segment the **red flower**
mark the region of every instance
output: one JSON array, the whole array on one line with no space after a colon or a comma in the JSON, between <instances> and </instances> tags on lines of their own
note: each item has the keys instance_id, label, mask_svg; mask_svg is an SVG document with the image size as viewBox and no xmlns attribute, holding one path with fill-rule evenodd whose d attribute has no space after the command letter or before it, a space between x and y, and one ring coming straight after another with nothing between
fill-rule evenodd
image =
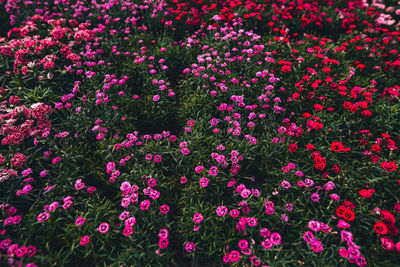
<instances>
[{"instance_id":1,"label":"red flower","mask_svg":"<svg viewBox=\"0 0 400 267\"><path fill-rule=\"evenodd\" d=\"M362 70L366 67L364 64L358 64L357 67Z\"/></svg>"},{"instance_id":2,"label":"red flower","mask_svg":"<svg viewBox=\"0 0 400 267\"><path fill-rule=\"evenodd\" d=\"M336 209L336 213L338 217L343 218L344 214L347 209L343 206L342 205L340 206Z\"/></svg>"},{"instance_id":3,"label":"red flower","mask_svg":"<svg viewBox=\"0 0 400 267\"><path fill-rule=\"evenodd\" d=\"M359 191L359 194L364 198L371 198L373 193L375 193L375 190L373 189L363 189Z\"/></svg>"},{"instance_id":4,"label":"red flower","mask_svg":"<svg viewBox=\"0 0 400 267\"><path fill-rule=\"evenodd\" d=\"M335 152L338 152L343 151L344 147L344 145L340 142L332 142L331 146L331 150Z\"/></svg>"},{"instance_id":5,"label":"red flower","mask_svg":"<svg viewBox=\"0 0 400 267\"><path fill-rule=\"evenodd\" d=\"M379 156L375 155L372 155L371 157L371 161L374 163L378 163L380 159L379 160Z\"/></svg>"},{"instance_id":6,"label":"red flower","mask_svg":"<svg viewBox=\"0 0 400 267\"><path fill-rule=\"evenodd\" d=\"M306 144L306 149L308 150L312 150L316 147L312 144L308 144L307 146Z\"/></svg>"},{"instance_id":7,"label":"red flower","mask_svg":"<svg viewBox=\"0 0 400 267\"><path fill-rule=\"evenodd\" d=\"M400 213L400 202L397 202L394 206L393 210L394 209L397 213Z\"/></svg>"},{"instance_id":8,"label":"red flower","mask_svg":"<svg viewBox=\"0 0 400 267\"><path fill-rule=\"evenodd\" d=\"M399 230L396 226L392 225L389 225L388 228L388 233L394 236L397 236L399 234Z\"/></svg>"},{"instance_id":9,"label":"red flower","mask_svg":"<svg viewBox=\"0 0 400 267\"><path fill-rule=\"evenodd\" d=\"M316 169L321 170L325 169L326 165L324 162L316 162L315 165L314 165Z\"/></svg>"},{"instance_id":10,"label":"red flower","mask_svg":"<svg viewBox=\"0 0 400 267\"><path fill-rule=\"evenodd\" d=\"M284 72L290 72L291 71L291 67L288 65L284 65L281 67L281 71Z\"/></svg>"},{"instance_id":11,"label":"red flower","mask_svg":"<svg viewBox=\"0 0 400 267\"><path fill-rule=\"evenodd\" d=\"M323 110L323 106L319 104L315 104L314 107L315 111L319 111Z\"/></svg>"},{"instance_id":12,"label":"red flower","mask_svg":"<svg viewBox=\"0 0 400 267\"><path fill-rule=\"evenodd\" d=\"M375 231L377 234L386 235L388 231L388 228L387 227L383 222L379 221L375 223L374 227L373 227Z\"/></svg>"},{"instance_id":13,"label":"red flower","mask_svg":"<svg viewBox=\"0 0 400 267\"><path fill-rule=\"evenodd\" d=\"M393 161L389 162L385 161L381 163L382 168L388 171L392 172L396 170L397 168L397 166Z\"/></svg>"},{"instance_id":14,"label":"red flower","mask_svg":"<svg viewBox=\"0 0 400 267\"><path fill-rule=\"evenodd\" d=\"M372 114L373 113L369 110L365 110L361 112L361 115L365 117L370 117Z\"/></svg>"},{"instance_id":15,"label":"red flower","mask_svg":"<svg viewBox=\"0 0 400 267\"><path fill-rule=\"evenodd\" d=\"M381 147L379 145L375 144L373 144L371 150L374 152L380 153L381 151Z\"/></svg>"}]
</instances>

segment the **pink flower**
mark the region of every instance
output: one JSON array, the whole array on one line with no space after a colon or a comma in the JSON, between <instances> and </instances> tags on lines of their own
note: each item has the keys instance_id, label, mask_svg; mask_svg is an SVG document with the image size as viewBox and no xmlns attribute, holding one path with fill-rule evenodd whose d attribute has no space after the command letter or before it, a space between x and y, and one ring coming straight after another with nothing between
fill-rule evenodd
<instances>
[{"instance_id":1,"label":"pink flower","mask_svg":"<svg viewBox=\"0 0 400 267\"><path fill-rule=\"evenodd\" d=\"M80 216L79 215L75 222L77 225L81 226L85 223L86 219Z\"/></svg>"},{"instance_id":2,"label":"pink flower","mask_svg":"<svg viewBox=\"0 0 400 267\"><path fill-rule=\"evenodd\" d=\"M312 232L308 231L303 234L303 239L304 239L306 243L310 243L314 240L315 240L314 234Z\"/></svg>"},{"instance_id":3,"label":"pink flower","mask_svg":"<svg viewBox=\"0 0 400 267\"><path fill-rule=\"evenodd\" d=\"M204 167L200 165L195 167L195 172L199 174L200 173L204 170Z\"/></svg>"},{"instance_id":4,"label":"pink flower","mask_svg":"<svg viewBox=\"0 0 400 267\"><path fill-rule=\"evenodd\" d=\"M191 242L187 242L185 245L185 250L190 253L195 251L195 243Z\"/></svg>"},{"instance_id":5,"label":"pink flower","mask_svg":"<svg viewBox=\"0 0 400 267\"><path fill-rule=\"evenodd\" d=\"M150 201L148 200L143 200L140 204L140 208L141 210L145 210L149 209L150 205Z\"/></svg>"},{"instance_id":6,"label":"pink flower","mask_svg":"<svg viewBox=\"0 0 400 267\"><path fill-rule=\"evenodd\" d=\"M193 221L196 223L199 223L203 221L203 217L201 213L195 213L193 217Z\"/></svg>"},{"instance_id":7,"label":"pink flower","mask_svg":"<svg viewBox=\"0 0 400 267\"><path fill-rule=\"evenodd\" d=\"M54 164L54 165L60 162L61 160L61 158L60 157L56 157L52 159L52 164Z\"/></svg>"},{"instance_id":8,"label":"pink flower","mask_svg":"<svg viewBox=\"0 0 400 267\"><path fill-rule=\"evenodd\" d=\"M345 221L341 219L338 221L338 228L343 228L345 229L350 227L350 224Z\"/></svg>"},{"instance_id":9,"label":"pink flower","mask_svg":"<svg viewBox=\"0 0 400 267\"><path fill-rule=\"evenodd\" d=\"M311 200L314 202L318 202L320 198L318 193L314 193L312 194L311 195Z\"/></svg>"},{"instance_id":10,"label":"pink flower","mask_svg":"<svg viewBox=\"0 0 400 267\"><path fill-rule=\"evenodd\" d=\"M181 152L183 155L188 155L190 152L191 151L187 148L183 148L182 147Z\"/></svg>"},{"instance_id":11,"label":"pink flower","mask_svg":"<svg viewBox=\"0 0 400 267\"><path fill-rule=\"evenodd\" d=\"M315 221L311 220L310 222L309 220L308 226L312 231L316 232L320 230L320 223L317 221Z\"/></svg>"},{"instance_id":12,"label":"pink flower","mask_svg":"<svg viewBox=\"0 0 400 267\"><path fill-rule=\"evenodd\" d=\"M217 215L220 216L225 216L228 212L228 211L227 207L223 206L219 206L216 210Z\"/></svg>"},{"instance_id":13,"label":"pink flower","mask_svg":"<svg viewBox=\"0 0 400 267\"><path fill-rule=\"evenodd\" d=\"M345 248L340 248L339 251L339 255L344 258L347 258L348 256L348 250Z\"/></svg>"},{"instance_id":14,"label":"pink flower","mask_svg":"<svg viewBox=\"0 0 400 267\"><path fill-rule=\"evenodd\" d=\"M323 247L321 242L317 240L315 240L311 242L310 245L311 249L315 252L319 252L323 250Z\"/></svg>"},{"instance_id":15,"label":"pink flower","mask_svg":"<svg viewBox=\"0 0 400 267\"><path fill-rule=\"evenodd\" d=\"M287 189L291 187L290 183L287 181L285 180L281 182L281 186Z\"/></svg>"},{"instance_id":16,"label":"pink flower","mask_svg":"<svg viewBox=\"0 0 400 267\"><path fill-rule=\"evenodd\" d=\"M261 242L261 244L264 248L269 249L271 249L273 245L270 238L266 238L265 240Z\"/></svg>"},{"instance_id":17,"label":"pink flower","mask_svg":"<svg viewBox=\"0 0 400 267\"><path fill-rule=\"evenodd\" d=\"M157 163L161 162L162 158L162 156L160 155L155 155L153 160L155 160L153 161Z\"/></svg>"},{"instance_id":18,"label":"pink flower","mask_svg":"<svg viewBox=\"0 0 400 267\"><path fill-rule=\"evenodd\" d=\"M77 179L74 186L76 190L80 190L86 187L85 186L85 185L82 181L82 179L78 179L78 181Z\"/></svg>"},{"instance_id":19,"label":"pink flower","mask_svg":"<svg viewBox=\"0 0 400 267\"><path fill-rule=\"evenodd\" d=\"M166 204L164 204L160 206L160 211L163 215L164 214L168 213L170 209L168 205Z\"/></svg>"},{"instance_id":20,"label":"pink flower","mask_svg":"<svg viewBox=\"0 0 400 267\"><path fill-rule=\"evenodd\" d=\"M131 227L125 227L123 231L123 234L124 236L128 236L132 235L133 231L133 228Z\"/></svg>"},{"instance_id":21,"label":"pink flower","mask_svg":"<svg viewBox=\"0 0 400 267\"><path fill-rule=\"evenodd\" d=\"M134 217L130 217L124 222L125 226L129 227L133 227L136 223L136 218Z\"/></svg>"},{"instance_id":22,"label":"pink flower","mask_svg":"<svg viewBox=\"0 0 400 267\"><path fill-rule=\"evenodd\" d=\"M84 246L88 245L90 241L90 237L88 236L83 236L80 241L80 245L83 246Z\"/></svg>"},{"instance_id":23,"label":"pink flower","mask_svg":"<svg viewBox=\"0 0 400 267\"><path fill-rule=\"evenodd\" d=\"M239 241L238 244L239 248L242 249L242 250L247 248L248 246L248 241L243 239Z\"/></svg>"},{"instance_id":24,"label":"pink flower","mask_svg":"<svg viewBox=\"0 0 400 267\"><path fill-rule=\"evenodd\" d=\"M212 166L209 170L209 175L212 176L217 176L218 174L218 168L216 166Z\"/></svg>"},{"instance_id":25,"label":"pink flower","mask_svg":"<svg viewBox=\"0 0 400 267\"><path fill-rule=\"evenodd\" d=\"M109 228L109 225L107 223L103 222L103 224L102 222L98 228L99 232L104 234L108 232Z\"/></svg>"},{"instance_id":26,"label":"pink flower","mask_svg":"<svg viewBox=\"0 0 400 267\"><path fill-rule=\"evenodd\" d=\"M232 209L229 213L232 218L236 218L240 215L240 211L237 209Z\"/></svg>"},{"instance_id":27,"label":"pink flower","mask_svg":"<svg viewBox=\"0 0 400 267\"><path fill-rule=\"evenodd\" d=\"M169 243L168 239L164 238L160 238L159 243L159 247L163 249L164 249L168 247Z\"/></svg>"},{"instance_id":28,"label":"pink flower","mask_svg":"<svg viewBox=\"0 0 400 267\"><path fill-rule=\"evenodd\" d=\"M44 213L40 213L37 217L37 221L39 222L42 222L48 220L50 216L51 215L47 212L42 212Z\"/></svg>"},{"instance_id":29,"label":"pink flower","mask_svg":"<svg viewBox=\"0 0 400 267\"><path fill-rule=\"evenodd\" d=\"M200 185L200 187L204 188L208 186L209 182L209 181L206 177L202 177L199 181Z\"/></svg>"},{"instance_id":30,"label":"pink flower","mask_svg":"<svg viewBox=\"0 0 400 267\"><path fill-rule=\"evenodd\" d=\"M240 252L235 250L234 250L230 252L229 255L229 260L232 262L236 262L240 260L241 256L240 257Z\"/></svg>"},{"instance_id":31,"label":"pink flower","mask_svg":"<svg viewBox=\"0 0 400 267\"><path fill-rule=\"evenodd\" d=\"M183 184L185 184L187 182L187 178L185 177L181 177L180 179L180 183Z\"/></svg>"},{"instance_id":32,"label":"pink flower","mask_svg":"<svg viewBox=\"0 0 400 267\"><path fill-rule=\"evenodd\" d=\"M160 238L166 238L164 239L168 238L169 232L168 230L163 228L164 229L160 229L158 236Z\"/></svg>"}]
</instances>

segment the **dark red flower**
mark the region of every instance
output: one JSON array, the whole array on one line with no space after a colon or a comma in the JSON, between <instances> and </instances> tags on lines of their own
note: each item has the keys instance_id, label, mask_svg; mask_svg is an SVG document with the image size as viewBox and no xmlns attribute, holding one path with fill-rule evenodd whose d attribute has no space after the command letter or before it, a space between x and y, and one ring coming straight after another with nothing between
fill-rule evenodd
<instances>
[{"instance_id":1,"label":"dark red flower","mask_svg":"<svg viewBox=\"0 0 400 267\"><path fill-rule=\"evenodd\" d=\"M388 233L394 236L397 236L399 234L399 230L396 226L392 225L389 225L388 228Z\"/></svg>"},{"instance_id":2,"label":"dark red flower","mask_svg":"<svg viewBox=\"0 0 400 267\"><path fill-rule=\"evenodd\" d=\"M292 144L289 144L289 152L293 152L297 151L298 147L298 145L294 143L290 143Z\"/></svg>"},{"instance_id":3,"label":"dark red flower","mask_svg":"<svg viewBox=\"0 0 400 267\"><path fill-rule=\"evenodd\" d=\"M347 201L344 201L342 205L346 208L352 210L356 208L356 207L352 202L345 200Z\"/></svg>"},{"instance_id":4,"label":"dark red flower","mask_svg":"<svg viewBox=\"0 0 400 267\"><path fill-rule=\"evenodd\" d=\"M372 155L371 157L371 161L374 163L378 163L380 159L379 160L379 156L375 155Z\"/></svg>"},{"instance_id":5,"label":"dark red flower","mask_svg":"<svg viewBox=\"0 0 400 267\"><path fill-rule=\"evenodd\" d=\"M335 173L339 173L340 172L340 168L336 163L332 168L332 169Z\"/></svg>"},{"instance_id":6,"label":"dark red flower","mask_svg":"<svg viewBox=\"0 0 400 267\"><path fill-rule=\"evenodd\" d=\"M344 219L348 221L353 221L355 218L355 214L352 210L346 209L344 213L343 218Z\"/></svg>"},{"instance_id":7,"label":"dark red flower","mask_svg":"<svg viewBox=\"0 0 400 267\"><path fill-rule=\"evenodd\" d=\"M381 219L385 221L385 223L392 225L394 225L394 224L396 221L392 213L387 210L383 210L382 212L381 210L380 216L381 214Z\"/></svg>"}]
</instances>

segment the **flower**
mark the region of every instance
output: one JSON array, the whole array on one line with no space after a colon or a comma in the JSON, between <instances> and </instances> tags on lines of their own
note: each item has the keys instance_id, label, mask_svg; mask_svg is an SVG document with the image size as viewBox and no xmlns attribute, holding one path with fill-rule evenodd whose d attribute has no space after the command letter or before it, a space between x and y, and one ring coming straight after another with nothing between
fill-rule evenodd
<instances>
[{"instance_id":1,"label":"flower","mask_svg":"<svg viewBox=\"0 0 400 267\"><path fill-rule=\"evenodd\" d=\"M77 224L75 225L81 226L85 223L86 219L80 216L79 215L75 222Z\"/></svg>"},{"instance_id":2,"label":"flower","mask_svg":"<svg viewBox=\"0 0 400 267\"><path fill-rule=\"evenodd\" d=\"M209 181L206 177L202 177L199 181L200 185L200 187L204 188L208 186L209 182Z\"/></svg>"},{"instance_id":3,"label":"flower","mask_svg":"<svg viewBox=\"0 0 400 267\"><path fill-rule=\"evenodd\" d=\"M48 212L42 212L44 213L40 213L37 217L37 221L40 222L47 221L45 220L49 219L50 215Z\"/></svg>"},{"instance_id":4,"label":"flower","mask_svg":"<svg viewBox=\"0 0 400 267\"><path fill-rule=\"evenodd\" d=\"M375 231L377 234L386 235L388 232L388 228L383 222L379 221L375 223L373 227Z\"/></svg>"},{"instance_id":5,"label":"flower","mask_svg":"<svg viewBox=\"0 0 400 267\"><path fill-rule=\"evenodd\" d=\"M397 165L392 161L389 162L385 161L381 163L381 167L385 170L390 171L388 172L393 172L397 169Z\"/></svg>"},{"instance_id":6,"label":"flower","mask_svg":"<svg viewBox=\"0 0 400 267\"><path fill-rule=\"evenodd\" d=\"M98 228L98 230L99 232L104 234L108 232L109 228L109 225L106 223L104 222L100 224Z\"/></svg>"},{"instance_id":7,"label":"flower","mask_svg":"<svg viewBox=\"0 0 400 267\"><path fill-rule=\"evenodd\" d=\"M83 246L84 246L88 245L90 241L90 237L88 236L83 236L80 241L80 245Z\"/></svg>"},{"instance_id":8,"label":"flower","mask_svg":"<svg viewBox=\"0 0 400 267\"><path fill-rule=\"evenodd\" d=\"M196 223L199 223L203 221L203 217L201 213L195 213L193 217L193 221Z\"/></svg>"},{"instance_id":9,"label":"flower","mask_svg":"<svg viewBox=\"0 0 400 267\"><path fill-rule=\"evenodd\" d=\"M164 249L168 247L169 243L168 239L164 238L160 238L159 243L159 247L162 249Z\"/></svg>"},{"instance_id":10,"label":"flower","mask_svg":"<svg viewBox=\"0 0 400 267\"><path fill-rule=\"evenodd\" d=\"M185 246L185 250L189 253L194 252L196 250L195 243L191 242L186 242Z\"/></svg>"},{"instance_id":11,"label":"flower","mask_svg":"<svg viewBox=\"0 0 400 267\"><path fill-rule=\"evenodd\" d=\"M219 206L216 210L217 215L223 217L221 216L225 216L228 212L228 211L227 207L223 206Z\"/></svg>"}]
</instances>

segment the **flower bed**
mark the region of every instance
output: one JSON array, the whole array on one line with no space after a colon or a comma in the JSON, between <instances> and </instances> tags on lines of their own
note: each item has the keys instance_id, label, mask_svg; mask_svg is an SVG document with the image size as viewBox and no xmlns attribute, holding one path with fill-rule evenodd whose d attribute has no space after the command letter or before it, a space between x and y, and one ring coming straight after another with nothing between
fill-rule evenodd
<instances>
[{"instance_id":1,"label":"flower bed","mask_svg":"<svg viewBox=\"0 0 400 267\"><path fill-rule=\"evenodd\" d=\"M123 1L26 1L0 0L0 124L0 209L0 265L9 266L141 265L150 266L262 266L303 265L307 266L396 265L400 251L399 227L400 199L399 158L400 126L400 61L398 44L400 40L400 3L393 1L296 0L292 1L251 0L247 1L163 0Z\"/></svg>"}]
</instances>

